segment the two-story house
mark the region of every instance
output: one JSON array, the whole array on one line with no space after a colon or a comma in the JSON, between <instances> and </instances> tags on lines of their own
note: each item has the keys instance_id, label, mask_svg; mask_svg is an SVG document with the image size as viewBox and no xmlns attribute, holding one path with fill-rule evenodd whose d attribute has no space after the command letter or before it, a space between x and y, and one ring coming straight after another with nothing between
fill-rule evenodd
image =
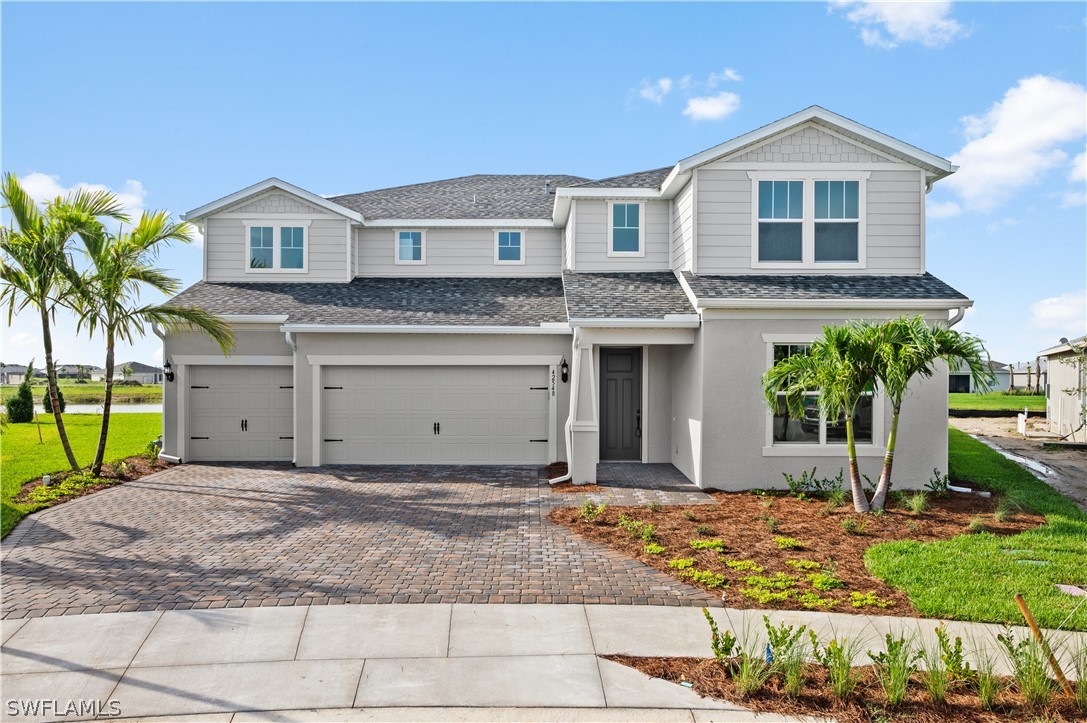
<instances>
[{"instance_id":1,"label":"two-story house","mask_svg":"<svg viewBox=\"0 0 1087 723\"><path fill-rule=\"evenodd\" d=\"M782 474L816 466L832 475L845 462L843 429L812 411L799 418L766 408L759 378L775 360L802 350L828 323L920 313L935 322L955 323L972 302L925 270L925 196L932 184L956 170L950 162L819 107L810 108L665 167L599 180L559 175L480 175L327 198L272 178L187 213L204 235L204 278L175 299L225 316L237 332L237 349L226 359L208 339L198 334L166 334L165 355L177 375L165 385L164 457L178 461L291 461L302 467L332 464L539 464L568 459L574 483L594 482L601 460L672 464L699 486L732 489L781 484ZM895 479L916 487L947 465L947 372L915 384L901 422ZM878 394L861 404L857 450L865 473L877 475L891 410Z\"/></svg>"}]
</instances>

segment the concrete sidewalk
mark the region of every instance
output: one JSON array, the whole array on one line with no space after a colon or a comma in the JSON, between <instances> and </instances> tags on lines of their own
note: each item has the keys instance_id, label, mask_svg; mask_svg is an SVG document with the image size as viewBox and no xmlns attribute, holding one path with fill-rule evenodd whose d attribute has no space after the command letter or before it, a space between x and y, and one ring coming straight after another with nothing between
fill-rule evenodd
<instances>
[{"instance_id":1,"label":"concrete sidewalk","mask_svg":"<svg viewBox=\"0 0 1087 723\"><path fill-rule=\"evenodd\" d=\"M9 701L117 701L123 718L196 715L201 720L597 720L728 721L783 720L772 716L755 716L742 707L702 698L686 689L596 656L613 653L653 656L710 656L708 627L699 609L639 606L439 604L261 608L119 613L0 621L3 645L1 663L5 720L57 720L56 715L12 716ZM929 637L939 621L822 613L771 612L771 620L806 624L826 639L833 635L863 639L863 650L880 650L885 632L907 629ZM761 635L763 611L713 610L721 627ZM998 626L948 622L949 633L988 647Z\"/></svg>"}]
</instances>

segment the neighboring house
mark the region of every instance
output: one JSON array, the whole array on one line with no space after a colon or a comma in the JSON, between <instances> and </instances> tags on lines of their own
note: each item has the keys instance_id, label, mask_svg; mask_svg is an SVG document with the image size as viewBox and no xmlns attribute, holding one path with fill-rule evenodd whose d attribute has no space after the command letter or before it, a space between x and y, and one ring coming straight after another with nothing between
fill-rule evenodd
<instances>
[{"instance_id":1,"label":"neighboring house","mask_svg":"<svg viewBox=\"0 0 1087 723\"><path fill-rule=\"evenodd\" d=\"M1069 342L1065 339L1058 345L1040 352L1039 356L1048 362L1048 382L1045 386L1048 430L1072 441L1087 442L1087 428L1084 423L1087 412L1087 367L1084 363L1084 353L1087 349L1087 336L1082 336Z\"/></svg>"},{"instance_id":2,"label":"neighboring house","mask_svg":"<svg viewBox=\"0 0 1087 723\"><path fill-rule=\"evenodd\" d=\"M163 382L163 372L161 368L148 365L133 361L115 364L113 379L119 381L125 380L123 369L127 366L132 372L130 379L141 384L157 384ZM104 381L106 374L104 369L96 369L91 378L95 381Z\"/></svg>"},{"instance_id":3,"label":"neighboring house","mask_svg":"<svg viewBox=\"0 0 1087 723\"><path fill-rule=\"evenodd\" d=\"M977 391L974 387L973 381L969 371L954 367L949 370L949 393L969 393ZM993 385L986 391L993 392L1001 392L1009 390L1010 376L1010 365L995 361L991 361L991 367L994 377Z\"/></svg>"},{"instance_id":4,"label":"neighboring house","mask_svg":"<svg viewBox=\"0 0 1087 723\"><path fill-rule=\"evenodd\" d=\"M94 380L94 376L97 372L100 378L105 371L94 365L63 364L56 367L58 379L79 379Z\"/></svg>"},{"instance_id":5,"label":"neighboring house","mask_svg":"<svg viewBox=\"0 0 1087 723\"><path fill-rule=\"evenodd\" d=\"M0 366L0 384L9 385L20 385L25 377L26 366L13 364Z\"/></svg>"},{"instance_id":6,"label":"neighboring house","mask_svg":"<svg viewBox=\"0 0 1087 723\"><path fill-rule=\"evenodd\" d=\"M164 457L175 460L288 461L302 467L330 464L539 464L568 459L574 483L593 482L601 460L673 464L699 486L738 489L782 484L782 475L816 467L832 477L846 462L840 425L767 411L759 380L776 358L802 351L826 324L920 313L934 323L956 323L973 302L925 270L925 196L932 184L957 170L950 162L819 107L810 108L665 167L601 180L559 175L479 175L327 198L273 178L186 213L204 235L204 279L174 298L224 316L236 331L237 346L228 358L201 334L165 334L165 358L177 375L164 386ZM916 383L899 430L895 484L918 487L947 465L947 369ZM858 453L864 474L878 476L891 409L878 394L860 406Z\"/></svg>"}]
</instances>

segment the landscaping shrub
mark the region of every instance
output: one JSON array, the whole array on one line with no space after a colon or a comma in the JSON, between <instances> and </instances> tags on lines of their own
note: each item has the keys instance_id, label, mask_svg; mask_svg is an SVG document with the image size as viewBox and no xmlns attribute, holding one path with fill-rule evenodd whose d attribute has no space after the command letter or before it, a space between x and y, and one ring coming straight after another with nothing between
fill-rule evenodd
<instances>
[{"instance_id":1,"label":"landscaping shrub","mask_svg":"<svg viewBox=\"0 0 1087 723\"><path fill-rule=\"evenodd\" d=\"M695 550L707 550L707 549L720 551L724 549L724 542L720 539L696 539L689 542L690 547Z\"/></svg>"},{"instance_id":2,"label":"landscaping shrub","mask_svg":"<svg viewBox=\"0 0 1087 723\"><path fill-rule=\"evenodd\" d=\"M9 423L17 424L32 422L34 414L34 404L30 374L28 373L14 395L4 403ZM27 367L29 373L32 367Z\"/></svg>"},{"instance_id":3,"label":"landscaping shrub","mask_svg":"<svg viewBox=\"0 0 1087 723\"><path fill-rule=\"evenodd\" d=\"M813 656L827 671L828 678L835 696L841 701L851 696L859 683L859 669L854 669L853 664L858 652L858 645L856 641L844 638L840 641L836 638L832 639L825 647L821 645L815 632L809 631Z\"/></svg>"},{"instance_id":4,"label":"landscaping shrub","mask_svg":"<svg viewBox=\"0 0 1087 723\"><path fill-rule=\"evenodd\" d=\"M874 673L887 699L888 706L892 708L899 706L905 698L911 677L918 670L918 661L923 654L917 649L913 639L904 635L896 637L889 633L885 635L886 651L875 654L868 651L868 655L874 664Z\"/></svg>"},{"instance_id":5,"label":"landscaping shrub","mask_svg":"<svg viewBox=\"0 0 1087 723\"><path fill-rule=\"evenodd\" d=\"M804 685L804 668L805 660L802 648L801 640L807 628L803 624L797 628L784 623L773 627L768 616L763 615L763 620L767 635L769 652L768 657L771 661L773 672L781 675L784 692L791 697L797 697Z\"/></svg>"},{"instance_id":6,"label":"landscaping shrub","mask_svg":"<svg viewBox=\"0 0 1087 723\"><path fill-rule=\"evenodd\" d=\"M602 503L598 505L589 500L585 500L581 506L580 511L580 515L582 519L591 524L595 524L599 521L605 510L606 505Z\"/></svg>"},{"instance_id":7,"label":"landscaping shrub","mask_svg":"<svg viewBox=\"0 0 1087 723\"><path fill-rule=\"evenodd\" d=\"M702 584L710 588L716 588L727 587L725 575L706 570L686 569L679 573L679 576L689 579L697 583Z\"/></svg>"},{"instance_id":8,"label":"landscaping shrub","mask_svg":"<svg viewBox=\"0 0 1087 723\"><path fill-rule=\"evenodd\" d=\"M1012 631L1008 630L997 635L997 639L1002 645L1009 664L1012 670L1016 688L1029 707L1041 706L1048 702L1054 690L1054 684L1049 675L1048 663L1039 643L1030 637L1017 640Z\"/></svg>"},{"instance_id":9,"label":"landscaping shrub","mask_svg":"<svg viewBox=\"0 0 1087 723\"><path fill-rule=\"evenodd\" d=\"M52 414L53 412L50 395L49 395L48 390L43 396L42 405L43 403L43 411L48 414ZM61 413L65 412L66 404L62 390L58 386L57 390L58 404Z\"/></svg>"},{"instance_id":10,"label":"landscaping shrub","mask_svg":"<svg viewBox=\"0 0 1087 723\"><path fill-rule=\"evenodd\" d=\"M711 630L711 648L718 663L727 664L733 656L737 644L737 640L731 631L727 631L722 635L719 630L716 622L707 608L702 608L702 612L707 620Z\"/></svg>"},{"instance_id":11,"label":"landscaping shrub","mask_svg":"<svg viewBox=\"0 0 1087 723\"><path fill-rule=\"evenodd\" d=\"M774 540L779 550L790 550L803 549L803 543L795 538L789 537L775 537Z\"/></svg>"},{"instance_id":12,"label":"landscaping shrub","mask_svg":"<svg viewBox=\"0 0 1087 723\"><path fill-rule=\"evenodd\" d=\"M980 704L983 710L990 711L995 707L997 698L1004 688L1003 679L996 672L996 659L990 650L983 646L979 649L975 649L974 655L977 666L977 670L971 681L972 686L979 699Z\"/></svg>"},{"instance_id":13,"label":"landscaping shrub","mask_svg":"<svg viewBox=\"0 0 1087 723\"><path fill-rule=\"evenodd\" d=\"M643 546L643 551L648 554L656 555L660 554L664 552L666 548L659 544L655 543L651 543Z\"/></svg>"},{"instance_id":14,"label":"landscaping shrub","mask_svg":"<svg viewBox=\"0 0 1087 723\"><path fill-rule=\"evenodd\" d=\"M886 608L894 605L893 601L884 599L879 597L873 592L869 591L864 593L856 592L851 592L850 597L853 608L873 607Z\"/></svg>"},{"instance_id":15,"label":"landscaping shrub","mask_svg":"<svg viewBox=\"0 0 1087 723\"><path fill-rule=\"evenodd\" d=\"M750 571L758 573L763 572L763 567L751 560L725 560L724 563L730 569L738 571Z\"/></svg>"}]
</instances>

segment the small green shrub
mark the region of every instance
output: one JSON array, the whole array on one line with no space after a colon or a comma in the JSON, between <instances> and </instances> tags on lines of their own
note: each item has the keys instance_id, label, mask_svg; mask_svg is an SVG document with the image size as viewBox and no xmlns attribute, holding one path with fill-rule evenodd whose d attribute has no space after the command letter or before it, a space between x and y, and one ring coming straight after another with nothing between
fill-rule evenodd
<instances>
[{"instance_id":1,"label":"small green shrub","mask_svg":"<svg viewBox=\"0 0 1087 723\"><path fill-rule=\"evenodd\" d=\"M660 511L661 507L660 503L654 501L647 504L646 506L649 511L654 513Z\"/></svg>"},{"instance_id":2,"label":"small green shrub","mask_svg":"<svg viewBox=\"0 0 1087 723\"><path fill-rule=\"evenodd\" d=\"M1001 523L1013 520L1018 512L1022 511L1022 507L1007 497L1001 497L998 501L996 509L993 515L994 520Z\"/></svg>"},{"instance_id":3,"label":"small green shrub","mask_svg":"<svg viewBox=\"0 0 1087 723\"><path fill-rule=\"evenodd\" d=\"M913 514L920 515L927 509L928 501L928 493L919 491L911 495L905 496L904 501L905 505Z\"/></svg>"},{"instance_id":4,"label":"small green shrub","mask_svg":"<svg viewBox=\"0 0 1087 723\"><path fill-rule=\"evenodd\" d=\"M777 626L772 625L768 616L763 615L763 619L768 641L769 655L774 672L781 675L785 693L791 697L798 697L804 685L804 656L801 641L807 628L803 625L796 627L783 623Z\"/></svg>"},{"instance_id":5,"label":"small green shrub","mask_svg":"<svg viewBox=\"0 0 1087 723\"><path fill-rule=\"evenodd\" d=\"M916 647L914 640L903 635L896 637L889 633L885 635L886 651L875 654L868 651L868 656L873 662L875 675L886 697L889 707L893 708L899 706L905 698L911 677L918 670L918 661L922 654Z\"/></svg>"},{"instance_id":6,"label":"small green shrub","mask_svg":"<svg viewBox=\"0 0 1087 723\"><path fill-rule=\"evenodd\" d=\"M605 503L595 504L590 500L586 499L580 507L580 518L591 524L597 524L604 512L606 507Z\"/></svg>"},{"instance_id":7,"label":"small green shrub","mask_svg":"<svg viewBox=\"0 0 1087 723\"><path fill-rule=\"evenodd\" d=\"M798 570L805 571L821 570L822 565L818 562L807 560L786 560L784 563Z\"/></svg>"},{"instance_id":8,"label":"small green shrub","mask_svg":"<svg viewBox=\"0 0 1087 723\"><path fill-rule=\"evenodd\" d=\"M52 414L53 412L50 396L47 391L43 396L42 400L43 412L47 414ZM66 408L66 402L63 394L58 385L57 391L58 403L60 412L64 412Z\"/></svg>"},{"instance_id":9,"label":"small green shrub","mask_svg":"<svg viewBox=\"0 0 1087 723\"><path fill-rule=\"evenodd\" d=\"M799 580L798 577L779 572L771 577L760 576L756 575L743 578L743 582L749 586L754 588L786 590L795 587Z\"/></svg>"},{"instance_id":10,"label":"small green shrub","mask_svg":"<svg viewBox=\"0 0 1087 723\"><path fill-rule=\"evenodd\" d=\"M1054 684L1049 675L1048 663L1040 645L1034 639L1027 637L1017 640L1012 631L1008 630L996 636L1002 645L1009 664L1012 670L1016 688L1030 708L1046 705L1054 691Z\"/></svg>"},{"instance_id":11,"label":"small green shrub","mask_svg":"<svg viewBox=\"0 0 1087 723\"><path fill-rule=\"evenodd\" d=\"M803 543L795 538L789 537L775 537L774 540L779 550L794 550L803 549Z\"/></svg>"},{"instance_id":12,"label":"small green shrub","mask_svg":"<svg viewBox=\"0 0 1087 723\"><path fill-rule=\"evenodd\" d=\"M828 496L842 490L844 486L844 469L840 469L837 477L832 479L828 478L819 479L816 475L816 468L812 468L811 472L803 471L798 478L788 473L783 473L784 478L791 496L804 499L811 495Z\"/></svg>"},{"instance_id":13,"label":"small green shrub","mask_svg":"<svg viewBox=\"0 0 1087 723\"><path fill-rule=\"evenodd\" d=\"M996 673L996 660L993 654L986 646L980 650L976 650L974 655L977 666L977 670L971 681L971 685L978 697L982 708L987 711L991 711L995 707L997 698L1004 688L1003 678Z\"/></svg>"},{"instance_id":14,"label":"small green shrub","mask_svg":"<svg viewBox=\"0 0 1087 723\"><path fill-rule=\"evenodd\" d=\"M927 643L922 645L921 652L921 657L924 663L924 668L921 673L922 681L931 701L937 705L943 705L946 701L946 696L952 685L952 678L942 654L940 646Z\"/></svg>"},{"instance_id":15,"label":"small green shrub","mask_svg":"<svg viewBox=\"0 0 1087 723\"><path fill-rule=\"evenodd\" d=\"M1084 713L1087 713L1087 643L1081 643L1072 654L1072 666L1076 679L1072 684L1073 688L1073 698L1079 710Z\"/></svg>"},{"instance_id":16,"label":"small green shrub","mask_svg":"<svg viewBox=\"0 0 1087 723\"><path fill-rule=\"evenodd\" d=\"M741 699L749 697L763 688L772 676L774 671L773 667L767 664L761 651L754 644L742 651L733 667L732 678L735 688Z\"/></svg>"},{"instance_id":17,"label":"small green shrub","mask_svg":"<svg viewBox=\"0 0 1087 723\"><path fill-rule=\"evenodd\" d=\"M106 484L110 485L117 484L116 480L93 477L85 474L70 474L61 481L50 486L39 485L31 490L30 497L34 502L47 503L65 497L78 494L89 487Z\"/></svg>"},{"instance_id":18,"label":"small green shrub","mask_svg":"<svg viewBox=\"0 0 1087 723\"><path fill-rule=\"evenodd\" d=\"M716 534L716 531L711 526L703 524L695 526L695 531L697 535L704 536L710 536Z\"/></svg>"},{"instance_id":19,"label":"small green shrub","mask_svg":"<svg viewBox=\"0 0 1087 723\"><path fill-rule=\"evenodd\" d=\"M987 528L981 515L975 515L968 524L968 532L972 534L978 534L986 532Z\"/></svg>"},{"instance_id":20,"label":"small green shrub","mask_svg":"<svg viewBox=\"0 0 1087 723\"><path fill-rule=\"evenodd\" d=\"M706 570L688 569L680 571L679 576L693 581L711 588L727 587L725 575Z\"/></svg>"},{"instance_id":21,"label":"small green shrub","mask_svg":"<svg viewBox=\"0 0 1087 723\"><path fill-rule=\"evenodd\" d=\"M643 542L649 543L653 541L655 534L655 525L646 522L641 528L640 532L640 536Z\"/></svg>"},{"instance_id":22,"label":"small green shrub","mask_svg":"<svg viewBox=\"0 0 1087 723\"><path fill-rule=\"evenodd\" d=\"M696 539L690 541L689 544L690 548L697 550L711 550L722 551L725 546L723 540L719 539Z\"/></svg>"},{"instance_id":23,"label":"small green shrub","mask_svg":"<svg viewBox=\"0 0 1087 723\"><path fill-rule=\"evenodd\" d=\"M685 520L693 522L697 522L697 517L690 510L684 509L681 514Z\"/></svg>"},{"instance_id":24,"label":"small green shrub","mask_svg":"<svg viewBox=\"0 0 1087 723\"><path fill-rule=\"evenodd\" d=\"M844 638L840 641L836 638L831 640L826 646L821 646L815 631L809 631L813 656L827 671L829 681L835 696L840 700L844 700L851 696L859 682L860 670L853 667L853 662L857 656L858 648L856 641Z\"/></svg>"},{"instance_id":25,"label":"small green shrub","mask_svg":"<svg viewBox=\"0 0 1087 723\"><path fill-rule=\"evenodd\" d=\"M631 537L639 537L641 532L642 523L635 519L631 518L624 514L620 514L617 521L617 527L620 529L625 531Z\"/></svg>"},{"instance_id":26,"label":"small green shrub","mask_svg":"<svg viewBox=\"0 0 1087 723\"><path fill-rule=\"evenodd\" d=\"M153 465L157 462L159 454L162 448L162 444L161 439L155 439L148 443L144 451L143 455L147 460L149 464Z\"/></svg>"},{"instance_id":27,"label":"small green shrub","mask_svg":"<svg viewBox=\"0 0 1087 723\"><path fill-rule=\"evenodd\" d=\"M660 554L664 552L666 548L659 544L655 543L651 543L643 546L643 551L647 554L656 555Z\"/></svg>"},{"instance_id":28,"label":"small green shrub","mask_svg":"<svg viewBox=\"0 0 1087 723\"><path fill-rule=\"evenodd\" d=\"M838 601L831 598L826 598L822 597L813 591L806 591L797 595L798 602L804 607L808 609L828 609L838 606Z\"/></svg>"},{"instance_id":29,"label":"small green shrub","mask_svg":"<svg viewBox=\"0 0 1087 723\"><path fill-rule=\"evenodd\" d=\"M26 423L33 421L34 415L34 403L32 389L32 378L33 368L32 363L28 367L23 381L18 387L16 393L5 402L6 413L8 421L13 424Z\"/></svg>"},{"instance_id":30,"label":"small green shrub","mask_svg":"<svg viewBox=\"0 0 1087 723\"><path fill-rule=\"evenodd\" d=\"M791 593L789 590L776 591L760 588L743 588L740 592L745 597L756 601L761 604L765 604L787 600Z\"/></svg>"},{"instance_id":31,"label":"small green shrub","mask_svg":"<svg viewBox=\"0 0 1087 723\"><path fill-rule=\"evenodd\" d=\"M814 589L824 592L846 587L845 583L834 575L827 573L817 573L808 575L808 579Z\"/></svg>"},{"instance_id":32,"label":"small green shrub","mask_svg":"<svg viewBox=\"0 0 1087 723\"><path fill-rule=\"evenodd\" d=\"M846 491L840 487L828 493L827 498L827 504L831 509L838 508L844 505L847 496Z\"/></svg>"},{"instance_id":33,"label":"small green shrub","mask_svg":"<svg viewBox=\"0 0 1087 723\"><path fill-rule=\"evenodd\" d=\"M724 564L730 569L738 571L751 571L759 573L763 572L763 567L751 560L723 560Z\"/></svg>"},{"instance_id":34,"label":"small green shrub","mask_svg":"<svg viewBox=\"0 0 1087 723\"><path fill-rule=\"evenodd\" d=\"M933 476L925 486L931 493L938 495L946 495L949 490L950 479L948 475L942 474L938 468L934 468L933 472Z\"/></svg>"},{"instance_id":35,"label":"small green shrub","mask_svg":"<svg viewBox=\"0 0 1087 723\"><path fill-rule=\"evenodd\" d=\"M772 516L763 514L756 517L755 519L763 521L771 533L778 531L779 524L778 520Z\"/></svg>"},{"instance_id":36,"label":"small green shrub","mask_svg":"<svg viewBox=\"0 0 1087 723\"><path fill-rule=\"evenodd\" d=\"M718 663L726 664L732 658L736 648L737 640L731 631L726 631L722 636L716 622L707 608L702 608L702 611L711 629L711 648Z\"/></svg>"},{"instance_id":37,"label":"small green shrub","mask_svg":"<svg viewBox=\"0 0 1087 723\"><path fill-rule=\"evenodd\" d=\"M867 525L867 521L863 520L858 520L854 517L848 517L841 522L841 526L842 530L851 535L862 535L866 529Z\"/></svg>"},{"instance_id":38,"label":"small green shrub","mask_svg":"<svg viewBox=\"0 0 1087 723\"><path fill-rule=\"evenodd\" d=\"M974 676L970 665L965 658L961 637L956 636L953 643L946 632L945 626L941 624L935 630L941 657L950 675L955 682L963 682Z\"/></svg>"},{"instance_id":39,"label":"small green shrub","mask_svg":"<svg viewBox=\"0 0 1087 723\"><path fill-rule=\"evenodd\" d=\"M692 558L678 558L668 561L668 568L681 570L693 567L695 560Z\"/></svg>"},{"instance_id":40,"label":"small green shrub","mask_svg":"<svg viewBox=\"0 0 1087 723\"><path fill-rule=\"evenodd\" d=\"M884 608L893 607L894 601L878 597L874 592L869 591L864 593L858 592L850 592L850 598L853 608L873 607Z\"/></svg>"}]
</instances>

